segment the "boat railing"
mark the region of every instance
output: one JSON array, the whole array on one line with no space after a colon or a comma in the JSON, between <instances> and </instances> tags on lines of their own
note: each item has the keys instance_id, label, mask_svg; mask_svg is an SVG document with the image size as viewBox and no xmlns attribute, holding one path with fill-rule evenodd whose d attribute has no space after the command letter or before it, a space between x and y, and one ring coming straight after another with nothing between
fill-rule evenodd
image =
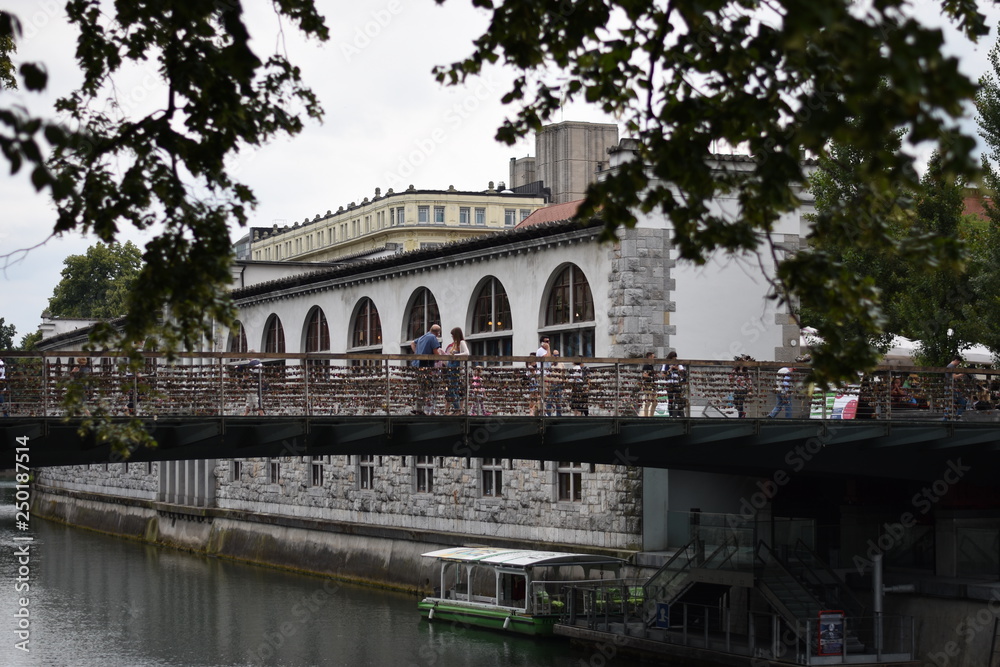
<instances>
[{"instance_id":1,"label":"boat railing","mask_svg":"<svg viewBox=\"0 0 1000 667\"><path fill-rule=\"evenodd\" d=\"M589 626L595 624L598 618L611 619L640 621L645 599L643 587L644 579L630 578L583 581L557 582L561 587L559 600L563 603L560 610L562 623L576 625L583 621Z\"/></svg>"}]
</instances>

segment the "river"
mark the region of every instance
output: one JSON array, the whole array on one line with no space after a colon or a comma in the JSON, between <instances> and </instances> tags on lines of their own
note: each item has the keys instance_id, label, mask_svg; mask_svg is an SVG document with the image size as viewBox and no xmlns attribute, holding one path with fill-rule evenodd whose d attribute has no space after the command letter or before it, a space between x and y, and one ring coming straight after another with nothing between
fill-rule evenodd
<instances>
[{"instance_id":1,"label":"river","mask_svg":"<svg viewBox=\"0 0 1000 667\"><path fill-rule=\"evenodd\" d=\"M27 531L16 528L14 482L0 482L0 624L0 665L30 665L124 667L160 667L277 665L291 667L314 665L429 667L568 666L634 664L630 659L608 660L597 651L576 651L560 639L539 640L509 636L501 633L420 621L413 596L194 554L116 538L31 517Z\"/></svg>"}]
</instances>

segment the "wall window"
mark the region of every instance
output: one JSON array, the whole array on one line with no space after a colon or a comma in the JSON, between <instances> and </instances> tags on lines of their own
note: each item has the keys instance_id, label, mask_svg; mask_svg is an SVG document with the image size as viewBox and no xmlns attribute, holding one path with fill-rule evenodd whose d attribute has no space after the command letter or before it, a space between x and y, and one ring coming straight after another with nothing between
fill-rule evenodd
<instances>
[{"instance_id":1,"label":"wall window","mask_svg":"<svg viewBox=\"0 0 1000 667\"><path fill-rule=\"evenodd\" d=\"M482 461L482 495L485 497L502 497L502 478L503 474L502 470L501 459L497 458L484 458Z\"/></svg>"},{"instance_id":2,"label":"wall window","mask_svg":"<svg viewBox=\"0 0 1000 667\"><path fill-rule=\"evenodd\" d=\"M356 310L351 337L351 348L368 348L382 345L382 331L379 313L372 300L366 297L360 303Z\"/></svg>"},{"instance_id":3,"label":"wall window","mask_svg":"<svg viewBox=\"0 0 1000 667\"><path fill-rule=\"evenodd\" d=\"M419 288L411 301L410 311L407 323L406 340L414 340L427 332L432 324L440 322L439 310L433 294L426 288Z\"/></svg>"},{"instance_id":4,"label":"wall window","mask_svg":"<svg viewBox=\"0 0 1000 667\"><path fill-rule=\"evenodd\" d=\"M552 347L560 350L563 356L593 356L595 335L593 298L586 278L583 272L574 265L569 265L560 272L551 286L546 306L544 325ZM562 331L548 327L563 327Z\"/></svg>"},{"instance_id":5,"label":"wall window","mask_svg":"<svg viewBox=\"0 0 1000 667\"><path fill-rule=\"evenodd\" d=\"M475 224L479 226L484 226L486 223L486 208L475 208Z\"/></svg>"},{"instance_id":6,"label":"wall window","mask_svg":"<svg viewBox=\"0 0 1000 667\"><path fill-rule=\"evenodd\" d=\"M445 206L434 206L434 222L437 224L444 224L445 220Z\"/></svg>"},{"instance_id":7,"label":"wall window","mask_svg":"<svg viewBox=\"0 0 1000 667\"><path fill-rule=\"evenodd\" d=\"M237 320L233 326L229 333L229 339L227 347L229 352L244 353L248 351L246 332L244 327L241 322Z\"/></svg>"},{"instance_id":8,"label":"wall window","mask_svg":"<svg viewBox=\"0 0 1000 667\"><path fill-rule=\"evenodd\" d=\"M511 330L512 326L509 299L503 286L494 276L483 283L475 302L471 333L475 334Z\"/></svg>"},{"instance_id":9,"label":"wall window","mask_svg":"<svg viewBox=\"0 0 1000 667\"><path fill-rule=\"evenodd\" d=\"M374 455L359 455L358 460L357 478L358 480L358 488L364 490L373 490L375 473L376 460Z\"/></svg>"},{"instance_id":10,"label":"wall window","mask_svg":"<svg viewBox=\"0 0 1000 667\"><path fill-rule=\"evenodd\" d=\"M396 212L397 210L397 225L405 225L405 212L404 207L397 207Z\"/></svg>"},{"instance_id":11,"label":"wall window","mask_svg":"<svg viewBox=\"0 0 1000 667\"><path fill-rule=\"evenodd\" d=\"M465 225L471 224L471 217L470 215L471 211L470 207L460 207L459 212L459 220L460 224Z\"/></svg>"},{"instance_id":12,"label":"wall window","mask_svg":"<svg viewBox=\"0 0 1000 667\"><path fill-rule=\"evenodd\" d=\"M267 475L267 482L270 484L277 484L280 479L280 461L270 458L266 459Z\"/></svg>"},{"instance_id":13,"label":"wall window","mask_svg":"<svg viewBox=\"0 0 1000 667\"><path fill-rule=\"evenodd\" d=\"M558 488L558 501L577 502L582 500L582 480L583 464L566 461L559 461L557 470Z\"/></svg>"},{"instance_id":14,"label":"wall window","mask_svg":"<svg viewBox=\"0 0 1000 667\"><path fill-rule=\"evenodd\" d=\"M516 215L517 211L514 209L505 209L504 216L505 226L512 227L516 224Z\"/></svg>"},{"instance_id":15,"label":"wall window","mask_svg":"<svg viewBox=\"0 0 1000 667\"><path fill-rule=\"evenodd\" d=\"M306 341L305 352L318 352L330 350L330 337L328 323L324 313L322 309L318 307L313 307L307 320L306 331Z\"/></svg>"},{"instance_id":16,"label":"wall window","mask_svg":"<svg viewBox=\"0 0 1000 667\"><path fill-rule=\"evenodd\" d=\"M396 210L395 208L391 208L389 209L390 215L390 226L394 226L397 224L396 221Z\"/></svg>"},{"instance_id":17,"label":"wall window","mask_svg":"<svg viewBox=\"0 0 1000 667\"><path fill-rule=\"evenodd\" d=\"M509 333L499 336L489 335L501 332L510 332L512 328L512 317L508 297L502 284L494 277L490 277L482 285L473 305L473 314L469 340L471 354L478 356L513 356L512 339Z\"/></svg>"},{"instance_id":18,"label":"wall window","mask_svg":"<svg viewBox=\"0 0 1000 667\"><path fill-rule=\"evenodd\" d=\"M230 460L230 481L235 482L239 482L242 477L242 461L238 460Z\"/></svg>"},{"instance_id":19,"label":"wall window","mask_svg":"<svg viewBox=\"0 0 1000 667\"><path fill-rule=\"evenodd\" d=\"M264 353L285 353L285 341L282 323L276 315L271 315L265 328L265 335L263 349Z\"/></svg>"},{"instance_id":20,"label":"wall window","mask_svg":"<svg viewBox=\"0 0 1000 667\"><path fill-rule=\"evenodd\" d=\"M322 486L324 479L324 457L312 457L310 468L311 472L310 479L311 486Z\"/></svg>"},{"instance_id":21,"label":"wall window","mask_svg":"<svg viewBox=\"0 0 1000 667\"><path fill-rule=\"evenodd\" d=\"M422 224L426 224L430 222L429 213L429 206L418 206L418 223Z\"/></svg>"},{"instance_id":22,"label":"wall window","mask_svg":"<svg viewBox=\"0 0 1000 667\"><path fill-rule=\"evenodd\" d=\"M531 214L531 210L529 209L520 209L519 212L520 216L519 217L519 221L523 221L525 219Z\"/></svg>"},{"instance_id":23,"label":"wall window","mask_svg":"<svg viewBox=\"0 0 1000 667\"><path fill-rule=\"evenodd\" d=\"M433 493L434 461L434 457L430 456L417 456L415 459L415 471L416 475L415 486L415 491L423 493Z\"/></svg>"}]
</instances>

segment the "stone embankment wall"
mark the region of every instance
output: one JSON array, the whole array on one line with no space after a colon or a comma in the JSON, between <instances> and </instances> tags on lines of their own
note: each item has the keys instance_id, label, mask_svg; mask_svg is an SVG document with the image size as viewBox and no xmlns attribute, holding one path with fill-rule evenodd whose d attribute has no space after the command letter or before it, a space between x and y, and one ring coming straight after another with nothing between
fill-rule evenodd
<instances>
[{"instance_id":1,"label":"stone embankment wall","mask_svg":"<svg viewBox=\"0 0 1000 667\"><path fill-rule=\"evenodd\" d=\"M307 461L281 459L277 477L270 477L267 468L279 460L241 460L239 476L234 480L233 461L220 461L215 471L218 478L216 504L221 508L339 522L467 535L471 540L506 539L561 545L566 548L638 549L641 539L641 477L639 469L605 465L579 468L580 501L559 501L560 472L558 463L499 459L501 487L500 496L483 496L482 463L479 459L433 457L432 492L418 490L415 457L374 457L370 488L362 488L361 467L355 457L337 456ZM321 478L315 479L313 466L322 466Z\"/></svg>"},{"instance_id":2,"label":"stone embankment wall","mask_svg":"<svg viewBox=\"0 0 1000 667\"><path fill-rule=\"evenodd\" d=\"M474 544L515 548L597 552L628 556L641 540L641 471L623 466L582 466L561 479L559 463L498 460L501 495L483 497L482 460L436 457L424 471L432 471L431 493L418 489L416 462L410 457L373 457L369 488L362 488L357 457L242 459L237 467L231 460L217 461L215 504L204 508L165 502L158 487L163 467L175 464L116 464L43 469L37 477L33 502L36 515L107 533L209 554L406 590L428 592L437 576L434 565L419 554L450 546ZM560 500L560 483L579 487L579 500Z\"/></svg>"},{"instance_id":3,"label":"stone embankment wall","mask_svg":"<svg viewBox=\"0 0 1000 667\"><path fill-rule=\"evenodd\" d=\"M38 479L45 485L71 490L105 494L124 497L151 500L157 499L159 488L159 463L112 463L46 468L38 472Z\"/></svg>"}]
</instances>

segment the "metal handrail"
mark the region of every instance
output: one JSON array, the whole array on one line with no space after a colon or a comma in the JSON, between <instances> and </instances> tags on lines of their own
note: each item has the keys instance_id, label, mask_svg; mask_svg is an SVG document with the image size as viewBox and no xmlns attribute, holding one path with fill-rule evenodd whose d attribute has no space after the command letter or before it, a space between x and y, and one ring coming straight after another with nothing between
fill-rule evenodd
<instances>
[{"instance_id":1,"label":"metal handrail","mask_svg":"<svg viewBox=\"0 0 1000 667\"><path fill-rule=\"evenodd\" d=\"M650 394L638 371L649 359L562 357L562 367L542 375L531 374L528 364L538 361L535 357L468 357L457 361L458 368L416 368L413 361L439 362L434 355L310 353L246 353L224 352L181 353L169 358L158 352L141 352L145 367L136 376L128 373L121 353L63 351L38 353L14 352L0 354L7 362L7 378L3 387L6 411L15 416L63 416L63 402L74 381L85 384L89 409L110 414L130 414L123 396L132 395L139 399L136 412L141 415L237 415L248 409L247 386L251 379L259 385L266 414L317 416L337 414L378 415L409 414L421 392L428 393L432 411L443 415L450 391L459 393L459 416L484 412L501 416L562 417L584 415L629 419L640 417L642 404ZM739 418L732 404L731 363L715 361L684 360L688 379L683 388L685 418ZM948 378L949 369L912 368L907 378L918 388L926 409L899 411L906 420L957 418L956 390ZM773 400L777 363L748 362L754 384L743 405L745 414L762 418ZM831 419L825 408L829 398L813 392L801 382L805 371L796 371L795 418ZM999 370L976 369L967 371L985 378L977 392L994 392ZM74 379L68 359L87 355L92 374ZM1000 408L977 414L984 421L1000 421ZM472 395L473 369L479 374L482 397ZM897 417L889 408L868 416L883 420ZM657 398L665 404L657 411L659 417L667 417L666 397ZM586 377L571 366L580 361L588 370ZM822 409L810 414L810 405L822 400ZM246 370L249 360L261 362L255 371ZM986 397L1000 404L1000 389ZM966 410L971 413L974 396L969 395ZM653 360L654 367L662 366L661 360Z\"/></svg>"}]
</instances>

